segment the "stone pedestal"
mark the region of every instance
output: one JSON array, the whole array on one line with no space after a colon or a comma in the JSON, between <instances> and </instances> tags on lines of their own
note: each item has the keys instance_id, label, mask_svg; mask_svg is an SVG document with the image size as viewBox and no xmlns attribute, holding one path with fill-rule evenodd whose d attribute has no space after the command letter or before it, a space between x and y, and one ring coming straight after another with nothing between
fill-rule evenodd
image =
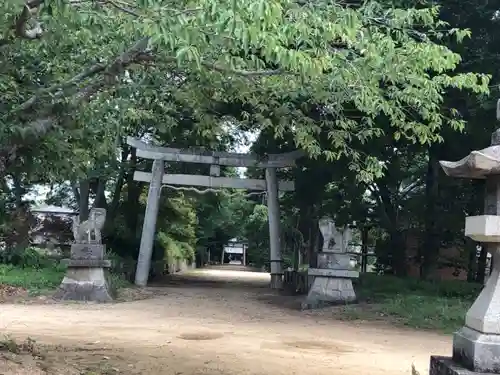
<instances>
[{"instance_id":1,"label":"stone pedestal","mask_svg":"<svg viewBox=\"0 0 500 375\"><path fill-rule=\"evenodd\" d=\"M454 334L453 343L453 355L451 360L443 361L439 366L435 365L436 370L435 374L448 374L452 371L466 371L479 374L500 374L500 247L498 242L500 238L500 226L490 224L498 219L486 215L467 218L465 234L472 238L479 238L489 240L482 246L487 246L488 250L493 256L492 272L484 288L467 313L464 327ZM487 182L487 186L491 184L491 180Z\"/></svg>"},{"instance_id":2,"label":"stone pedestal","mask_svg":"<svg viewBox=\"0 0 500 375\"><path fill-rule=\"evenodd\" d=\"M491 334L485 334L464 326L454 335L453 342L453 356L452 358L455 363L460 364L466 368L479 373L500 373L500 336Z\"/></svg>"},{"instance_id":3,"label":"stone pedestal","mask_svg":"<svg viewBox=\"0 0 500 375\"><path fill-rule=\"evenodd\" d=\"M480 375L478 374L487 375L494 375L491 373L481 373L472 371L460 365L455 362L449 357L431 356L430 363L430 369L429 374L432 375Z\"/></svg>"},{"instance_id":4,"label":"stone pedestal","mask_svg":"<svg viewBox=\"0 0 500 375\"><path fill-rule=\"evenodd\" d=\"M491 242L485 245L493 255L493 270L484 288L467 313L464 327L454 334L453 341L453 354L451 359L431 358L431 374L439 375L456 374L500 374L500 254L497 243ZM466 234L473 236L489 231L488 226L482 228L476 226L474 233L470 232L470 227L466 230ZM492 235L492 239L500 235L500 228L497 228ZM478 217L475 222L482 222Z\"/></svg>"},{"instance_id":5,"label":"stone pedestal","mask_svg":"<svg viewBox=\"0 0 500 375\"><path fill-rule=\"evenodd\" d=\"M306 298L302 305L302 309L311 309L324 307L330 305L351 303L356 301L356 295L352 283L352 279L358 277L359 273L356 271L343 270L325 269L310 269L308 275L310 276L314 276L314 280Z\"/></svg>"},{"instance_id":6,"label":"stone pedestal","mask_svg":"<svg viewBox=\"0 0 500 375\"><path fill-rule=\"evenodd\" d=\"M485 286L476 300L467 313L465 321L465 326L455 333L453 341L453 361L469 369L480 373L500 373L500 253L496 244L490 243L489 246L490 250L493 254L493 270Z\"/></svg>"},{"instance_id":7,"label":"stone pedestal","mask_svg":"<svg viewBox=\"0 0 500 375\"><path fill-rule=\"evenodd\" d=\"M336 228L334 222L330 220L321 220L320 227L324 240L323 251L318 254L317 267L308 269L308 276L315 277L305 300L302 304L302 309L309 309L320 308L328 305L352 303L356 301L356 295L352 283L352 279L359 277L359 272L352 269L351 259L350 255L346 253L348 243L350 239L350 233L347 229L340 231Z\"/></svg>"},{"instance_id":8,"label":"stone pedestal","mask_svg":"<svg viewBox=\"0 0 500 375\"><path fill-rule=\"evenodd\" d=\"M111 296L105 274L105 269L111 267L111 261L104 259L105 250L105 246L101 244L78 243L71 246L71 258L62 261L68 266L67 271L58 291L55 293L54 298L60 300L107 302L114 300Z\"/></svg>"}]
</instances>

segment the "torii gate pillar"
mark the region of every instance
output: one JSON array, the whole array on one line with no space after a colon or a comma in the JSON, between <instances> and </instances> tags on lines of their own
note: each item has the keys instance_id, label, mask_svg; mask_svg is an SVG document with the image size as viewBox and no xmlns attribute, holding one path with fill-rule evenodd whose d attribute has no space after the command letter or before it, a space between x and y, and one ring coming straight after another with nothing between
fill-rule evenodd
<instances>
[{"instance_id":1,"label":"torii gate pillar","mask_svg":"<svg viewBox=\"0 0 500 375\"><path fill-rule=\"evenodd\" d=\"M267 196L268 216L270 240L270 272L271 280L270 287L273 289L281 289L283 286L283 277L282 262L280 236L280 212L278 196L278 182L276 172L276 168L266 168L266 180Z\"/></svg>"},{"instance_id":2,"label":"torii gate pillar","mask_svg":"<svg viewBox=\"0 0 500 375\"><path fill-rule=\"evenodd\" d=\"M163 176L164 174L164 160L157 159L153 161L151 181L149 187L146 209L144 219L137 266L135 278L135 285L145 287L147 284L153 251L156 225L159 207L160 196Z\"/></svg>"}]
</instances>

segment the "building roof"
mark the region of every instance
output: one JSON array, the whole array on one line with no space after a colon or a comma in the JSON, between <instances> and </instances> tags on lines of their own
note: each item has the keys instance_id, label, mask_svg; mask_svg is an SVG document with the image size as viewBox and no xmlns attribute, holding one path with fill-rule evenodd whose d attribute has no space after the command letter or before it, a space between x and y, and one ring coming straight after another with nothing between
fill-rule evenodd
<instances>
[{"instance_id":1,"label":"building roof","mask_svg":"<svg viewBox=\"0 0 500 375\"><path fill-rule=\"evenodd\" d=\"M53 205L39 205L41 206L36 206L31 209L32 212L34 212L52 214L58 214L75 215L79 213L77 212L76 212L72 209L68 207L60 207Z\"/></svg>"}]
</instances>

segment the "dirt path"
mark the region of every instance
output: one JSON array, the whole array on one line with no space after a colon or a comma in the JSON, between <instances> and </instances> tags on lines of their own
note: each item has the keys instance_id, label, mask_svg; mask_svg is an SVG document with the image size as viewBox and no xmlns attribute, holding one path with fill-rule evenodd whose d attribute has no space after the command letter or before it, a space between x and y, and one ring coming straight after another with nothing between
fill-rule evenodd
<instances>
[{"instance_id":1,"label":"dirt path","mask_svg":"<svg viewBox=\"0 0 500 375\"><path fill-rule=\"evenodd\" d=\"M426 373L430 354L449 354L451 347L450 338L436 334L398 330L386 327L342 322L320 314L307 314L275 304L275 296L263 286L267 281L267 275L255 273L242 273L214 270L206 270L177 279L157 290L159 296L153 299L110 305L0 305L0 329L16 338L31 337L45 344L57 344L66 348L57 360L90 362L94 359L105 360L114 373L133 374L165 374L188 375L201 374L260 375L321 374L350 375L359 374L382 375L410 374L412 362L422 375ZM254 288L243 288L237 284L220 282L236 276L242 284L251 281Z\"/></svg>"}]
</instances>

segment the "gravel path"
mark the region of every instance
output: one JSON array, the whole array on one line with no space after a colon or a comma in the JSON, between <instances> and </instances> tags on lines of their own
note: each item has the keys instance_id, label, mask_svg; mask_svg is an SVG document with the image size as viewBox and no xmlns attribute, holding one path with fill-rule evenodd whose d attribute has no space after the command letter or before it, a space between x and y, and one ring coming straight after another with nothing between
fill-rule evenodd
<instances>
[{"instance_id":1,"label":"gravel path","mask_svg":"<svg viewBox=\"0 0 500 375\"><path fill-rule=\"evenodd\" d=\"M267 289L268 274L232 271L217 269L204 269L176 277L161 287L148 288L158 295L152 299L108 305L78 304L25 305L5 304L0 306L0 329L17 338L31 337L47 345L57 345L65 352L52 360L85 362L97 357L119 374L169 374L286 375L294 374L323 375L392 375L411 374L412 362L422 375L426 374L430 354L448 354L451 349L451 337L431 333L395 329L383 325L357 324L342 322L324 313L305 313L282 306L282 300ZM0 360L0 374L15 374L4 370Z\"/></svg>"}]
</instances>

